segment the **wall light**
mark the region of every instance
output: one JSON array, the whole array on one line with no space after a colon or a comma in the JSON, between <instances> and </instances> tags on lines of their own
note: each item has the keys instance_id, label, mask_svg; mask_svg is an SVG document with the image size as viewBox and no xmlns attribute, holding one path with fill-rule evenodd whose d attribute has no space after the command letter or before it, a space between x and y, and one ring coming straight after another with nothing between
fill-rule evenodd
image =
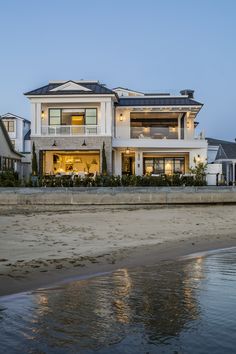
<instances>
[{"instance_id":1,"label":"wall light","mask_svg":"<svg viewBox=\"0 0 236 354\"><path fill-rule=\"evenodd\" d=\"M56 141L55 139L52 145L52 147L58 146L57 145Z\"/></svg>"},{"instance_id":2,"label":"wall light","mask_svg":"<svg viewBox=\"0 0 236 354\"><path fill-rule=\"evenodd\" d=\"M84 139L82 146L87 146L86 142L85 141Z\"/></svg>"},{"instance_id":3,"label":"wall light","mask_svg":"<svg viewBox=\"0 0 236 354\"><path fill-rule=\"evenodd\" d=\"M123 114L121 112L119 119L121 121L123 121Z\"/></svg>"},{"instance_id":4,"label":"wall light","mask_svg":"<svg viewBox=\"0 0 236 354\"><path fill-rule=\"evenodd\" d=\"M130 150L127 146L125 153L128 155L130 154Z\"/></svg>"},{"instance_id":5,"label":"wall light","mask_svg":"<svg viewBox=\"0 0 236 354\"><path fill-rule=\"evenodd\" d=\"M41 118L44 119L45 117L45 113L42 109L41 114Z\"/></svg>"}]
</instances>

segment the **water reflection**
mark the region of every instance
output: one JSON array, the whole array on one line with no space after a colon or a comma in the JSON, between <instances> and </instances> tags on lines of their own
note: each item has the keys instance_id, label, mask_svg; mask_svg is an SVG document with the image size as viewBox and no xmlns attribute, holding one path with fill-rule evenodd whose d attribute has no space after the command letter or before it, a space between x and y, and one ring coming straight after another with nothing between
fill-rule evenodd
<instances>
[{"instance_id":1,"label":"water reflection","mask_svg":"<svg viewBox=\"0 0 236 354\"><path fill-rule=\"evenodd\" d=\"M31 294L24 294L14 298L10 297L4 298L0 301L0 337L3 349L10 353L18 352L29 353L91 353L95 351L99 353L157 353L157 347L160 352L167 353L180 350L185 352L200 353L208 352L214 349L214 353L221 353L223 348L226 354L236 343L233 336L236 322L236 311L232 306L236 294L235 287L236 261L236 255L233 251L225 254L212 255L206 258L200 257L181 262L164 262L158 266L141 268L133 270L122 269L110 274L86 280L75 281L54 289L39 290ZM220 337L224 332L224 340L218 343Z\"/></svg>"}]
</instances>

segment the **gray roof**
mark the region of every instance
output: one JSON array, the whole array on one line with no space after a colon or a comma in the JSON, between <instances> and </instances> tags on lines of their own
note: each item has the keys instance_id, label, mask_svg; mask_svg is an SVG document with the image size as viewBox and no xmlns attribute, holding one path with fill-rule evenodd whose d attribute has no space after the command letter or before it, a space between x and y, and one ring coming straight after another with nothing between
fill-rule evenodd
<instances>
[{"instance_id":1,"label":"gray roof","mask_svg":"<svg viewBox=\"0 0 236 354\"><path fill-rule=\"evenodd\" d=\"M121 98L119 99L118 106L203 106L203 104L196 101L187 97L181 97L177 96L177 97L172 96L168 97L143 97L139 96L141 97L134 97L136 98L131 97Z\"/></svg>"},{"instance_id":2,"label":"gray roof","mask_svg":"<svg viewBox=\"0 0 236 354\"><path fill-rule=\"evenodd\" d=\"M65 90L51 91L51 90L56 88L66 83L66 82L65 82L49 83L49 84L34 90L25 93L25 95L60 95L81 94L89 94L87 95L96 94L110 94L108 95L114 94L115 96L115 92L114 92L98 82L86 82L79 81L78 85L82 86L90 90L91 91L77 90ZM71 82L78 83L71 80L67 81L68 82Z\"/></svg>"},{"instance_id":3,"label":"gray roof","mask_svg":"<svg viewBox=\"0 0 236 354\"><path fill-rule=\"evenodd\" d=\"M236 142L233 142L222 140L211 138L206 138L206 141L207 139L209 145L214 146L219 146L219 148L216 156L216 160L223 159L236 159Z\"/></svg>"}]
</instances>

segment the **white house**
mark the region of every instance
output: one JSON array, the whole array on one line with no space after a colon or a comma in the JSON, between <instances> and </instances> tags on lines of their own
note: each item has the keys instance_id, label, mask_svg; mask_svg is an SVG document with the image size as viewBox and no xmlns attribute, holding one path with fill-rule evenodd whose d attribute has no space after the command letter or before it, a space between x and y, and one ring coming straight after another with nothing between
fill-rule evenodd
<instances>
[{"instance_id":1,"label":"white house","mask_svg":"<svg viewBox=\"0 0 236 354\"><path fill-rule=\"evenodd\" d=\"M15 151L19 152L22 156L20 175L22 178L26 178L29 176L31 168L30 169L31 163L31 149L30 132L30 128L31 122L24 118L11 113L7 113L0 116L1 121L3 122L8 133L10 139Z\"/></svg>"},{"instance_id":2,"label":"white house","mask_svg":"<svg viewBox=\"0 0 236 354\"><path fill-rule=\"evenodd\" d=\"M146 94L142 92L125 89L121 87L111 90L97 81L81 81L54 81L42 87L26 93L31 103L31 138L35 145L38 157L40 173L45 174L71 173L84 174L101 172L102 158L102 147L104 142L107 161L108 172L118 175L127 174L134 174L138 175L149 174L157 175L159 174L188 173L190 167L194 167L196 162L207 160L207 142L202 134L196 135L195 129L197 124L195 119L203 105L194 99L192 90L181 91L180 95L175 96L165 93Z\"/></svg>"},{"instance_id":3,"label":"white house","mask_svg":"<svg viewBox=\"0 0 236 354\"><path fill-rule=\"evenodd\" d=\"M1 120L0 121L0 173L3 171L13 170L11 171L19 172L21 167L21 161L22 155L16 151L15 150L13 145L12 144L6 129L5 126Z\"/></svg>"},{"instance_id":4,"label":"white house","mask_svg":"<svg viewBox=\"0 0 236 354\"><path fill-rule=\"evenodd\" d=\"M208 142L208 162L209 164L218 165L222 165L222 172L224 176L224 178L227 184L231 184L235 185L236 179L236 144L235 140L234 142L222 140L211 138L206 138Z\"/></svg>"}]
</instances>

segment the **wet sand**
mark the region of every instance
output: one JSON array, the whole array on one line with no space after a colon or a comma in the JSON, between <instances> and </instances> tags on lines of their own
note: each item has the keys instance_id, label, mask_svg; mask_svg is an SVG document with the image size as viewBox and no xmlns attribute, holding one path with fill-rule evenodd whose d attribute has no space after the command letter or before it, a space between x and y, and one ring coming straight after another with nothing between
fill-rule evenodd
<instances>
[{"instance_id":1,"label":"wet sand","mask_svg":"<svg viewBox=\"0 0 236 354\"><path fill-rule=\"evenodd\" d=\"M111 207L103 210L97 208L91 209L83 209L71 212L25 212L19 213L19 211L7 212L0 210L0 295L29 290L39 287L51 285L60 280L70 277L85 276L96 273L110 271L122 267L133 267L139 265L154 264L160 261L173 259L191 253L213 249L236 246L236 206L232 205L220 206L199 206L141 209L116 209Z\"/></svg>"}]
</instances>

